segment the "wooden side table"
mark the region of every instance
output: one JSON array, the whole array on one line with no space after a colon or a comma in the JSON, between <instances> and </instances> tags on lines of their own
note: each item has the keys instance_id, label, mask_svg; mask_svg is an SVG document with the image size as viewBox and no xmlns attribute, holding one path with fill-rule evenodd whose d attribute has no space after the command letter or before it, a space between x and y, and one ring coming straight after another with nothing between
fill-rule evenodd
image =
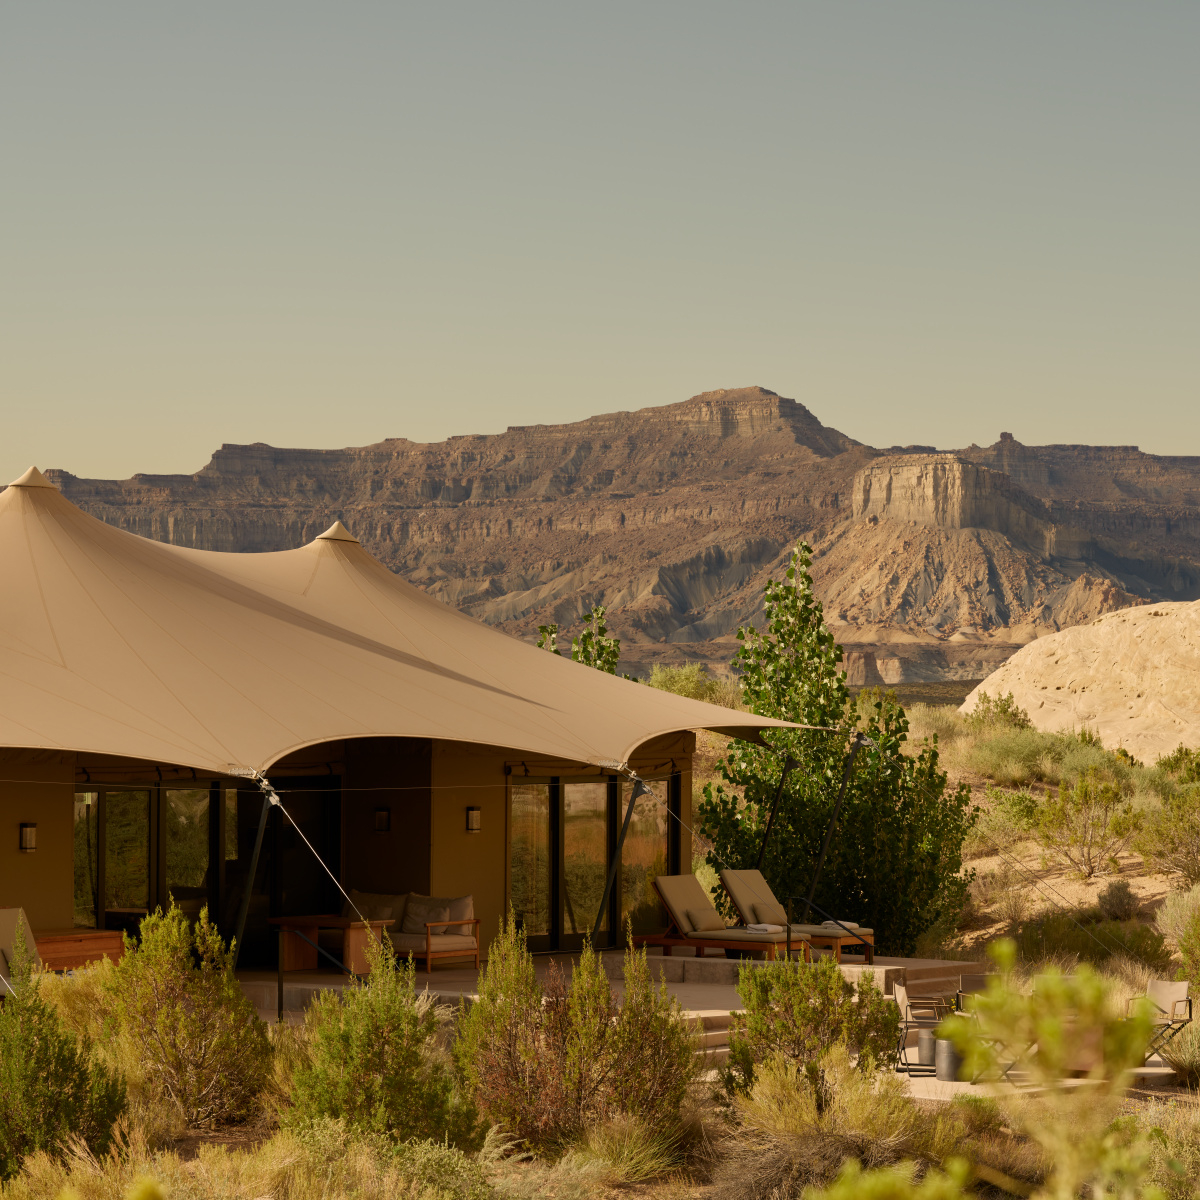
<instances>
[{"instance_id":1,"label":"wooden side table","mask_svg":"<svg viewBox=\"0 0 1200 1200\"><path fill-rule=\"evenodd\" d=\"M365 975L370 972L366 952L371 937L379 940L391 920L361 921L334 914L321 914L269 918L269 922L277 927L280 933L280 971L315 971L318 966L317 936L321 929L340 929L342 933L342 962L353 975Z\"/></svg>"},{"instance_id":2,"label":"wooden side table","mask_svg":"<svg viewBox=\"0 0 1200 1200\"><path fill-rule=\"evenodd\" d=\"M106 957L116 961L123 957L124 948L123 936L121 930L100 930L83 928L45 930L33 934L38 953L45 968L54 971L73 970L101 960Z\"/></svg>"}]
</instances>

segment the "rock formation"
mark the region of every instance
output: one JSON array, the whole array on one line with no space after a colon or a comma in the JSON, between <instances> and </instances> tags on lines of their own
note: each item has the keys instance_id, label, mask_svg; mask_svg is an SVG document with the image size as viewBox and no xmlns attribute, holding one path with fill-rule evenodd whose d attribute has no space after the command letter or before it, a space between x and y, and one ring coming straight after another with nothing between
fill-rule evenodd
<instances>
[{"instance_id":1,"label":"rock formation","mask_svg":"<svg viewBox=\"0 0 1200 1200\"><path fill-rule=\"evenodd\" d=\"M1150 764L1182 743L1200 747L1200 602L1156 604L1106 614L1088 623L1043 638L1019 651L973 691L962 708L971 712L981 691L993 697L1011 694L1039 728L1054 731L1077 730L1085 726L1097 731L1106 747L1127 749L1134 757Z\"/></svg>"},{"instance_id":2,"label":"rock formation","mask_svg":"<svg viewBox=\"0 0 1200 1200\"><path fill-rule=\"evenodd\" d=\"M763 582L781 571L798 537L814 544L814 579L846 652L852 683L981 677L1035 637L1138 602L1200 598L1200 459L1160 459L1127 447L1025 447L1004 434L996 446L940 454L931 447L873 449L824 425L803 405L759 387L705 393L682 403L423 445L399 438L341 451L226 445L191 476L136 475L127 481L84 480L63 471L48 472L71 499L102 519L152 538L206 549L257 551L295 547L340 519L389 567L447 602L520 636L532 637L541 622L570 626L590 606L604 604L624 645L625 669L644 670L657 659L728 661L737 625L760 617Z\"/></svg>"}]
</instances>

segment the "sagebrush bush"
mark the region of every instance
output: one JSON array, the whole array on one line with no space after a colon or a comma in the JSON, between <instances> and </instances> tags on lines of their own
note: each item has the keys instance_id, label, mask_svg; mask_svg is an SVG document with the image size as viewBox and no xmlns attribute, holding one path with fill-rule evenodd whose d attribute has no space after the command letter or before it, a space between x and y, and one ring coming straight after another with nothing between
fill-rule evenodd
<instances>
[{"instance_id":1,"label":"sagebrush bush","mask_svg":"<svg viewBox=\"0 0 1200 1200\"><path fill-rule=\"evenodd\" d=\"M175 904L164 915L160 910L142 920L139 942L126 937L125 954L106 976L107 1007L118 1035L139 1055L148 1086L190 1126L201 1127L244 1121L256 1113L269 1070L269 1047L266 1030L232 972L234 958L204 908L194 926Z\"/></svg>"},{"instance_id":2,"label":"sagebrush bush","mask_svg":"<svg viewBox=\"0 0 1200 1200\"><path fill-rule=\"evenodd\" d=\"M399 963L390 945L371 942L366 950L371 972L361 980L350 980L342 992L322 991L306 1011L307 1049L292 1072L291 1107L284 1120L292 1128L323 1119L342 1120L349 1130L386 1135L399 1140L430 1138L468 1146L475 1140L477 1124L473 1107L460 1096L449 1057L435 1042L440 1019L449 1019L449 1010L439 1011L429 992L417 995L413 962Z\"/></svg>"},{"instance_id":3,"label":"sagebrush bush","mask_svg":"<svg viewBox=\"0 0 1200 1200\"><path fill-rule=\"evenodd\" d=\"M1171 893L1165 898L1156 915L1156 924L1163 934L1175 941L1182 959L1185 977L1200 984L1200 883L1187 891Z\"/></svg>"},{"instance_id":4,"label":"sagebrush bush","mask_svg":"<svg viewBox=\"0 0 1200 1200\"><path fill-rule=\"evenodd\" d=\"M1037 962L1048 959L1068 959L1072 956L1091 964L1103 964L1116 955L1123 955L1154 969L1161 979L1170 968L1171 954L1161 933L1150 927L1133 921L1123 922L1093 919L1085 912L1074 914L1054 910L1020 923L1012 932L1019 958L1022 962Z\"/></svg>"},{"instance_id":5,"label":"sagebrush bush","mask_svg":"<svg viewBox=\"0 0 1200 1200\"><path fill-rule=\"evenodd\" d=\"M635 1118L661 1129L678 1125L681 1104L697 1068L695 1038L665 986L652 986L645 952L627 951L624 962L625 1000L617 1004L599 957L586 942L569 982L552 961L543 990L523 937L510 912L492 943L474 1004L460 1011L455 1057L483 1115L538 1149L564 1144L587 1127L619 1117Z\"/></svg>"},{"instance_id":6,"label":"sagebrush bush","mask_svg":"<svg viewBox=\"0 0 1200 1200\"><path fill-rule=\"evenodd\" d=\"M1125 849L1141 827L1142 817L1124 797L1119 786L1102 778L1093 770L1088 770L1072 787L1062 786L1054 799L1049 799L1039 807L1035 834L1042 847L1073 868L1084 880L1116 864L1116 856Z\"/></svg>"},{"instance_id":7,"label":"sagebrush bush","mask_svg":"<svg viewBox=\"0 0 1200 1200\"><path fill-rule=\"evenodd\" d=\"M1097 899L1098 906L1103 916L1108 920L1131 921L1137 916L1140 909L1140 902L1127 880L1119 879L1111 882L1101 891Z\"/></svg>"},{"instance_id":8,"label":"sagebrush bush","mask_svg":"<svg viewBox=\"0 0 1200 1200\"><path fill-rule=\"evenodd\" d=\"M1200 782L1163 795L1161 808L1145 812L1142 827L1134 839L1133 846L1142 855L1151 869L1178 877L1187 887L1200 883Z\"/></svg>"},{"instance_id":9,"label":"sagebrush bush","mask_svg":"<svg viewBox=\"0 0 1200 1200\"><path fill-rule=\"evenodd\" d=\"M0 1006L0 1181L15 1175L25 1158L40 1151L59 1152L68 1139L78 1139L93 1153L104 1154L112 1139L112 1131L125 1106L125 1082L98 1059L88 1037L77 1038L66 1029L54 1008L40 994L37 982L31 973L23 928L18 926L12 974L12 988Z\"/></svg>"},{"instance_id":10,"label":"sagebrush bush","mask_svg":"<svg viewBox=\"0 0 1200 1200\"><path fill-rule=\"evenodd\" d=\"M740 690L736 679L722 678L711 675L706 667L698 662L672 666L655 664L648 682L650 686L685 697L732 708L741 708Z\"/></svg>"},{"instance_id":11,"label":"sagebrush bush","mask_svg":"<svg viewBox=\"0 0 1200 1200\"><path fill-rule=\"evenodd\" d=\"M860 974L857 989L847 981L832 956L823 956L814 963L779 960L741 966L737 988L745 1010L732 1014L729 1036L729 1058L722 1070L722 1081L728 1095L747 1094L753 1086L758 1065L777 1055L803 1066L817 1062L833 1045L844 1045L864 1071L894 1062L900 1015L895 1003L881 994L870 971Z\"/></svg>"},{"instance_id":12,"label":"sagebrush bush","mask_svg":"<svg viewBox=\"0 0 1200 1200\"><path fill-rule=\"evenodd\" d=\"M1038 800L1028 791L1011 791L989 786L985 791L979 818L964 843L964 853L971 857L978 857L1009 849L1018 843L1031 837L1037 816Z\"/></svg>"},{"instance_id":13,"label":"sagebrush bush","mask_svg":"<svg viewBox=\"0 0 1200 1200\"><path fill-rule=\"evenodd\" d=\"M977 697L975 707L966 718L966 725L972 730L993 729L999 727L1018 729L1032 729L1032 723L1027 712L1018 706L1012 693L992 698L987 692L980 692Z\"/></svg>"}]
</instances>

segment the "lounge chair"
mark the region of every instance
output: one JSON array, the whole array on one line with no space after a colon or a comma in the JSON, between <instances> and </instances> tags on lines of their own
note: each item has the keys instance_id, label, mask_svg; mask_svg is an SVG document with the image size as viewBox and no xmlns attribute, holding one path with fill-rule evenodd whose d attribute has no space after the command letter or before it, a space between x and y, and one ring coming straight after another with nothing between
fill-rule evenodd
<instances>
[{"instance_id":1,"label":"lounge chair","mask_svg":"<svg viewBox=\"0 0 1200 1200\"><path fill-rule=\"evenodd\" d=\"M688 946L695 948L699 957L708 947L726 950L764 950L770 960L786 954L788 935L784 929L773 932L726 926L703 887L693 874L673 876L659 876L652 882L669 916L669 926L664 934L636 934L631 938L635 947L650 945L661 946L664 956L669 956L675 947ZM805 935L793 933L791 939L793 950L801 950L805 961L812 961Z\"/></svg>"},{"instance_id":2,"label":"lounge chair","mask_svg":"<svg viewBox=\"0 0 1200 1200\"><path fill-rule=\"evenodd\" d=\"M897 1070L904 1070L911 1074L916 1064L910 1063L907 1057L907 1039L910 1032L936 1028L950 1009L944 997L909 995L905 986L897 982L893 986L893 996L900 1010L900 1021L897 1046ZM934 1067L918 1067L922 1070L936 1071Z\"/></svg>"},{"instance_id":3,"label":"lounge chair","mask_svg":"<svg viewBox=\"0 0 1200 1200\"><path fill-rule=\"evenodd\" d=\"M759 870L725 870L720 873L720 881L744 924L766 923L786 925L787 912L773 894ZM827 921L821 924L791 923L792 937L805 936L812 946L831 950L836 961L840 963L843 947L862 947L867 963L873 963L873 930L862 927L851 921Z\"/></svg>"},{"instance_id":4,"label":"lounge chair","mask_svg":"<svg viewBox=\"0 0 1200 1200\"><path fill-rule=\"evenodd\" d=\"M1192 1021L1192 1002L1188 995L1189 985L1187 981L1172 982L1152 979L1147 986L1146 995L1155 1009L1152 1015L1152 1034L1147 1049L1147 1056L1158 1053ZM1127 1003L1127 1016L1130 1007L1136 998L1131 998Z\"/></svg>"}]
</instances>

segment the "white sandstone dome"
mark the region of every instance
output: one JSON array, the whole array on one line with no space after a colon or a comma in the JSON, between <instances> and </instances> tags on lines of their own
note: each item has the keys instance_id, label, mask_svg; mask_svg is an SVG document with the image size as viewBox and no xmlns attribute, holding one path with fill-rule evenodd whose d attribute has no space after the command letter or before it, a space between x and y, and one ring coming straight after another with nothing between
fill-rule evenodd
<instances>
[{"instance_id":1,"label":"white sandstone dome","mask_svg":"<svg viewBox=\"0 0 1200 1200\"><path fill-rule=\"evenodd\" d=\"M1124 609L1098 617L1090 623L1037 639L1016 653L986 679L967 698L960 711L971 712L981 691L995 697L1011 693L1039 729L1066 732L1086 725L1098 731L1106 748L1122 747L1149 765L1182 744L1200 748L1200 601L1184 603L1161 603Z\"/></svg>"}]
</instances>

